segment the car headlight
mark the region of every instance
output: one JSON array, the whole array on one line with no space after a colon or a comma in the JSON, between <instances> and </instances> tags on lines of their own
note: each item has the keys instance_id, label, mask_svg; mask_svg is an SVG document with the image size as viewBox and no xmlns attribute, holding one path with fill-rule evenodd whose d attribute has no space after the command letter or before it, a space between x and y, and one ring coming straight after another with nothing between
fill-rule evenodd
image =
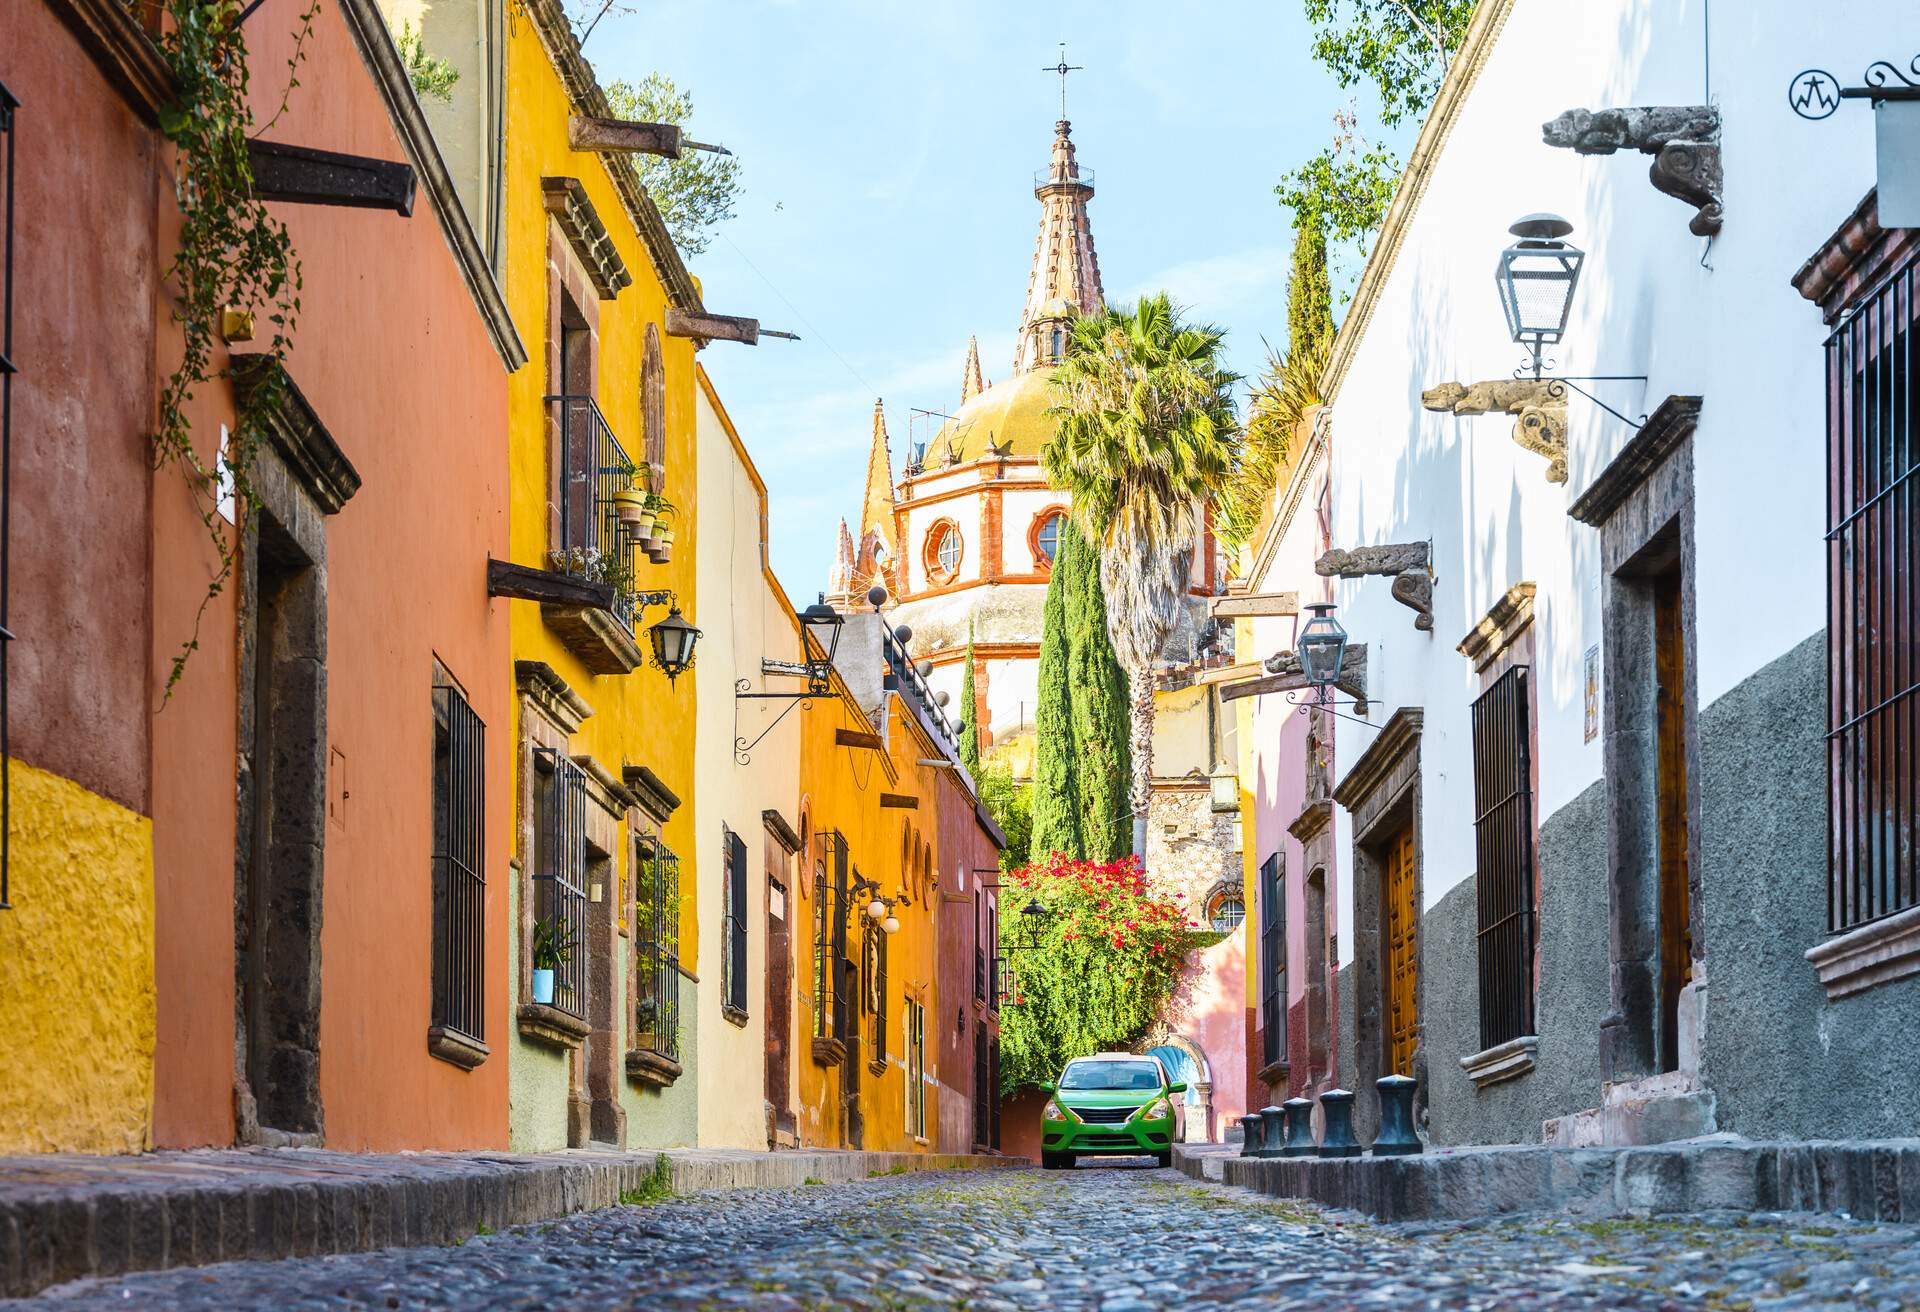
<instances>
[{"instance_id":1,"label":"car headlight","mask_svg":"<svg viewBox=\"0 0 1920 1312\"><path fill-rule=\"evenodd\" d=\"M1163 1096L1156 1099L1145 1107L1139 1114L1142 1120L1158 1120L1168 1118L1172 1113L1171 1105L1167 1097Z\"/></svg>"},{"instance_id":2,"label":"car headlight","mask_svg":"<svg viewBox=\"0 0 1920 1312\"><path fill-rule=\"evenodd\" d=\"M1066 1121L1074 1118L1056 1101L1049 1100L1045 1105L1042 1114L1043 1120L1050 1121Z\"/></svg>"}]
</instances>

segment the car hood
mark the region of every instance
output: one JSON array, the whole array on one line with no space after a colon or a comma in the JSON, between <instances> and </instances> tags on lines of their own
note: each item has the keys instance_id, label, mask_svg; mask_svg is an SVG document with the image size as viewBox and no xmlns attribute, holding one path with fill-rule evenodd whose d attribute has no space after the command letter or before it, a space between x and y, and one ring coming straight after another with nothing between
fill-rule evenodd
<instances>
[{"instance_id":1,"label":"car hood","mask_svg":"<svg viewBox=\"0 0 1920 1312\"><path fill-rule=\"evenodd\" d=\"M1056 1096L1060 1102L1072 1106L1099 1107L1134 1107L1141 1106L1163 1095L1164 1090L1158 1089L1146 1091L1132 1090L1107 1091L1103 1090L1069 1090L1059 1090Z\"/></svg>"}]
</instances>

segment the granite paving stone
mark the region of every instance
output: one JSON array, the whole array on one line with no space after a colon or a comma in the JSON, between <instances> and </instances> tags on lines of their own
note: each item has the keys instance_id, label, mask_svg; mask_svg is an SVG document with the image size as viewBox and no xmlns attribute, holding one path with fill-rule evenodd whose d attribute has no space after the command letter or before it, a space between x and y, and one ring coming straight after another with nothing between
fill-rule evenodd
<instances>
[{"instance_id":1,"label":"granite paving stone","mask_svg":"<svg viewBox=\"0 0 1920 1312\"><path fill-rule=\"evenodd\" d=\"M1860 1222L1841 1216L1726 1213L1591 1221L1544 1215L1388 1224L1143 1167L1096 1165L1069 1172L959 1171L880 1177L845 1184L691 1194L469 1236L460 1245L221 1265L78 1281L45 1292L38 1301L51 1308L208 1309L758 1309L809 1312L825 1309L1124 1312L1226 1309L1591 1309L1920 1312L1920 1226Z\"/></svg>"}]
</instances>

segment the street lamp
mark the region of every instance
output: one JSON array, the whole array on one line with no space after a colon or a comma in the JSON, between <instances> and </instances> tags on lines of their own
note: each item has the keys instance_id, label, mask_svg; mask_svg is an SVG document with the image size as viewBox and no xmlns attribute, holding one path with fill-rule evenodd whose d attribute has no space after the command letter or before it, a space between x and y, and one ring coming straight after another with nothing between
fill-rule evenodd
<instances>
[{"instance_id":1,"label":"street lamp","mask_svg":"<svg viewBox=\"0 0 1920 1312\"><path fill-rule=\"evenodd\" d=\"M1542 347L1561 341L1566 327L1572 297L1585 253L1561 240L1572 231L1572 224L1559 216L1544 212L1527 215L1508 228L1519 240L1502 251L1495 275L1512 340L1530 349L1535 379L1542 375Z\"/></svg>"},{"instance_id":2,"label":"street lamp","mask_svg":"<svg viewBox=\"0 0 1920 1312\"><path fill-rule=\"evenodd\" d=\"M1239 802L1237 774L1223 761L1215 767L1209 778L1211 808L1215 812L1230 812L1238 809Z\"/></svg>"},{"instance_id":3,"label":"street lamp","mask_svg":"<svg viewBox=\"0 0 1920 1312\"><path fill-rule=\"evenodd\" d=\"M665 618L653 625L649 632L655 666L665 672L671 684L693 664L695 647L702 632L684 618L675 603Z\"/></svg>"},{"instance_id":4,"label":"street lamp","mask_svg":"<svg viewBox=\"0 0 1920 1312\"><path fill-rule=\"evenodd\" d=\"M846 618L822 599L801 612L798 617L805 633L814 644L807 647L806 676L810 690L822 695L830 690L832 665ZM817 646L822 654L817 660L812 654L813 646Z\"/></svg>"},{"instance_id":5,"label":"street lamp","mask_svg":"<svg viewBox=\"0 0 1920 1312\"><path fill-rule=\"evenodd\" d=\"M1296 654L1302 673L1309 685L1322 691L1336 684L1341 674L1347 642L1346 630L1331 616L1335 605L1330 602L1317 602L1307 606L1313 617L1303 629L1297 641Z\"/></svg>"}]
</instances>

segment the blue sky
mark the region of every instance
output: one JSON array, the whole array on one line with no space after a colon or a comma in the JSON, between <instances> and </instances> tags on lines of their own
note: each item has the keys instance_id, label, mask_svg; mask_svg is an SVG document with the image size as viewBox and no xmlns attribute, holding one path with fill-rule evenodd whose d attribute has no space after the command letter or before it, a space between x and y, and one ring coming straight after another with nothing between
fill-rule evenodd
<instances>
[{"instance_id":1,"label":"blue sky","mask_svg":"<svg viewBox=\"0 0 1920 1312\"><path fill-rule=\"evenodd\" d=\"M736 216L692 264L710 309L801 333L804 342L714 343L701 356L769 486L773 565L796 602L803 605L826 583L839 518L857 516L874 398L884 397L898 469L908 437L909 407L955 408L968 334L979 335L984 369L993 381L1007 377L1039 216L1031 174L1044 165L1059 105L1059 78L1042 72L1068 41L1069 112L1082 166L1098 174L1091 221L1109 301L1165 287L1201 317L1225 326L1234 367L1251 374L1262 359L1261 336L1282 343L1291 227L1271 192L1279 176L1330 138L1332 114L1347 98L1307 53L1308 33L1296 0L1205 5L678 0L607 18L585 49L603 81L661 70L694 95L693 136L726 144L742 159L745 190Z\"/></svg>"}]
</instances>

